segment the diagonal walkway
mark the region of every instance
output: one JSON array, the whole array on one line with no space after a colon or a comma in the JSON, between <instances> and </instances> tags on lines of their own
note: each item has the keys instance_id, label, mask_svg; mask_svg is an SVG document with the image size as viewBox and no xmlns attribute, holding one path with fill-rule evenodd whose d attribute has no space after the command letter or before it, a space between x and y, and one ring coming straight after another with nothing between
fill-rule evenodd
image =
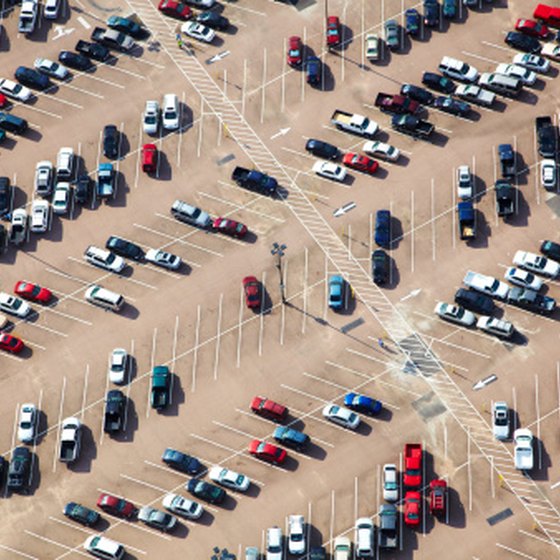
<instances>
[{"instance_id":1,"label":"diagonal walkway","mask_svg":"<svg viewBox=\"0 0 560 560\"><path fill-rule=\"evenodd\" d=\"M148 0L126 0L160 43L180 71L204 100L210 109L227 127L229 134L246 154L256 168L278 179L280 185L289 190L280 196L314 241L320 246L331 263L351 284L357 296L369 310L399 349L402 364L422 375L483 455L490 461L498 475L534 519L540 529L560 551L560 512L531 478L515 469L511 452L505 445L495 440L488 424L445 370L436 357L388 299L371 281L369 274L349 252L325 219L285 171L280 163L237 109L213 80L194 52L178 55L174 24L168 22Z\"/></svg>"}]
</instances>

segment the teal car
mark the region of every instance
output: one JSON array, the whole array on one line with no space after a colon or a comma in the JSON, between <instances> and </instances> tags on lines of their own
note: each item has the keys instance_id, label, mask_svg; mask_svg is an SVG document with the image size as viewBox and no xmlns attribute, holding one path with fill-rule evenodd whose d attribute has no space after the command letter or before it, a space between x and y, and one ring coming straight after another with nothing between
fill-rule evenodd
<instances>
[{"instance_id":1,"label":"teal car","mask_svg":"<svg viewBox=\"0 0 560 560\"><path fill-rule=\"evenodd\" d=\"M343 308L344 304L345 286L345 281L341 276L337 275L333 275L329 277L328 288L328 303L330 308L334 310L338 310Z\"/></svg>"}]
</instances>

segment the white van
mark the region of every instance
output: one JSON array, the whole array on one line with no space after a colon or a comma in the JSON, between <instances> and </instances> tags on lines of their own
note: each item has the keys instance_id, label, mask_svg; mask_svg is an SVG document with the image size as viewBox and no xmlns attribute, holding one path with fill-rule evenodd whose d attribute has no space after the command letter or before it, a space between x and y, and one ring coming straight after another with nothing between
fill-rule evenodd
<instances>
[{"instance_id":1,"label":"white van","mask_svg":"<svg viewBox=\"0 0 560 560\"><path fill-rule=\"evenodd\" d=\"M97 285L93 285L86 290L85 295L86 300L91 303L112 311L117 312L121 309L124 304L124 300L123 296Z\"/></svg>"},{"instance_id":2,"label":"white van","mask_svg":"<svg viewBox=\"0 0 560 560\"><path fill-rule=\"evenodd\" d=\"M480 316L477 322L477 328L501 338L510 339L513 335L515 330L513 325L507 321L488 316Z\"/></svg>"},{"instance_id":3,"label":"white van","mask_svg":"<svg viewBox=\"0 0 560 560\"><path fill-rule=\"evenodd\" d=\"M507 96L513 97L518 95L522 89L522 84L520 80L516 78L496 73L484 73L480 76L479 85L482 87L501 94Z\"/></svg>"},{"instance_id":4,"label":"white van","mask_svg":"<svg viewBox=\"0 0 560 560\"><path fill-rule=\"evenodd\" d=\"M355 536L356 556L359 558L373 558L375 555L373 541L374 543L374 525L371 519L367 518L360 518L356 521L355 530Z\"/></svg>"},{"instance_id":5,"label":"white van","mask_svg":"<svg viewBox=\"0 0 560 560\"><path fill-rule=\"evenodd\" d=\"M125 554L125 550L122 544L102 536L91 535L84 543L84 549L99 558L106 560L122 560Z\"/></svg>"},{"instance_id":6,"label":"white van","mask_svg":"<svg viewBox=\"0 0 560 560\"><path fill-rule=\"evenodd\" d=\"M162 109L162 120L163 128L167 130L177 130L179 127L179 106L177 94L165 94L163 98Z\"/></svg>"},{"instance_id":7,"label":"white van","mask_svg":"<svg viewBox=\"0 0 560 560\"><path fill-rule=\"evenodd\" d=\"M71 179L73 171L74 159L74 152L72 148L68 147L64 147L59 150L57 158L57 166L56 170L57 174L57 181L63 180L67 180Z\"/></svg>"}]
</instances>

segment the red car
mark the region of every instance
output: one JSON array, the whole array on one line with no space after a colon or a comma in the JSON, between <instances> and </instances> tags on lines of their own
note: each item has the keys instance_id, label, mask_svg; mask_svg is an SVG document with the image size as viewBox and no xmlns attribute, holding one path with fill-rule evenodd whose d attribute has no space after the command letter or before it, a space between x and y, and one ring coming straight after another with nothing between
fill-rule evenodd
<instances>
[{"instance_id":1,"label":"red car","mask_svg":"<svg viewBox=\"0 0 560 560\"><path fill-rule=\"evenodd\" d=\"M327 27L326 31L327 39L327 47L333 47L339 45L341 41L341 37L340 22L338 16L329 16L327 19Z\"/></svg>"},{"instance_id":2,"label":"red car","mask_svg":"<svg viewBox=\"0 0 560 560\"><path fill-rule=\"evenodd\" d=\"M368 157L355 153L349 152L343 156L343 164L348 167L360 171L371 174L375 173L379 166L378 162Z\"/></svg>"},{"instance_id":3,"label":"red car","mask_svg":"<svg viewBox=\"0 0 560 560\"><path fill-rule=\"evenodd\" d=\"M420 522L421 498L421 493L414 491L410 491L405 494L405 499L404 516L405 524L409 526L414 527L418 526Z\"/></svg>"},{"instance_id":4,"label":"red car","mask_svg":"<svg viewBox=\"0 0 560 560\"><path fill-rule=\"evenodd\" d=\"M302 63L302 43L300 37L296 36L289 37L289 45L287 55L287 64L293 67L299 67Z\"/></svg>"},{"instance_id":5,"label":"red car","mask_svg":"<svg viewBox=\"0 0 560 560\"><path fill-rule=\"evenodd\" d=\"M107 494L102 493L97 500L97 506L106 512L115 515L129 519L133 517L137 512L138 510L132 503L120 498Z\"/></svg>"},{"instance_id":6,"label":"red car","mask_svg":"<svg viewBox=\"0 0 560 560\"><path fill-rule=\"evenodd\" d=\"M444 515L446 510L447 494L447 484L445 480L441 479L437 479L430 482L430 512L434 515Z\"/></svg>"},{"instance_id":7,"label":"red car","mask_svg":"<svg viewBox=\"0 0 560 560\"><path fill-rule=\"evenodd\" d=\"M233 237L240 238L244 237L248 233L248 228L243 224L223 217L219 217L214 220L213 225L214 230L224 234L229 235Z\"/></svg>"},{"instance_id":8,"label":"red car","mask_svg":"<svg viewBox=\"0 0 560 560\"><path fill-rule=\"evenodd\" d=\"M161 0L158 6L158 9L165 14L176 19L179 19L184 21L190 19L192 16L192 11L189 7L182 3L174 0Z\"/></svg>"},{"instance_id":9,"label":"red car","mask_svg":"<svg viewBox=\"0 0 560 560\"><path fill-rule=\"evenodd\" d=\"M8 352L16 354L22 351L24 347L23 341L16 337L6 333L0 333L0 349L4 350Z\"/></svg>"},{"instance_id":10,"label":"red car","mask_svg":"<svg viewBox=\"0 0 560 560\"><path fill-rule=\"evenodd\" d=\"M287 456L287 451L269 443L255 439L249 445L249 453L254 456L265 461L276 464L283 464Z\"/></svg>"},{"instance_id":11,"label":"red car","mask_svg":"<svg viewBox=\"0 0 560 560\"><path fill-rule=\"evenodd\" d=\"M549 29L544 23L533 20L527 19L518 19L515 26L516 30L528 35L543 39L547 37L549 33Z\"/></svg>"},{"instance_id":12,"label":"red car","mask_svg":"<svg viewBox=\"0 0 560 560\"><path fill-rule=\"evenodd\" d=\"M284 421L288 415L288 408L264 397L257 396L253 398L251 405L251 411L257 414L278 421Z\"/></svg>"},{"instance_id":13,"label":"red car","mask_svg":"<svg viewBox=\"0 0 560 560\"><path fill-rule=\"evenodd\" d=\"M2 94L0 94L0 108L4 108L8 104L8 100L6 96Z\"/></svg>"},{"instance_id":14,"label":"red car","mask_svg":"<svg viewBox=\"0 0 560 560\"><path fill-rule=\"evenodd\" d=\"M53 295L51 291L38 285L24 281L18 281L15 286L14 291L18 296L31 301L43 303L48 303L51 299Z\"/></svg>"},{"instance_id":15,"label":"red car","mask_svg":"<svg viewBox=\"0 0 560 560\"><path fill-rule=\"evenodd\" d=\"M141 160L142 170L147 173L152 173L156 171L157 167L157 161L158 155L157 148L155 144L144 144L142 148L141 155Z\"/></svg>"},{"instance_id":16,"label":"red car","mask_svg":"<svg viewBox=\"0 0 560 560\"><path fill-rule=\"evenodd\" d=\"M243 285L245 296L245 301L248 308L256 308L261 305L260 284L257 279L253 276L248 276L243 279Z\"/></svg>"}]
</instances>

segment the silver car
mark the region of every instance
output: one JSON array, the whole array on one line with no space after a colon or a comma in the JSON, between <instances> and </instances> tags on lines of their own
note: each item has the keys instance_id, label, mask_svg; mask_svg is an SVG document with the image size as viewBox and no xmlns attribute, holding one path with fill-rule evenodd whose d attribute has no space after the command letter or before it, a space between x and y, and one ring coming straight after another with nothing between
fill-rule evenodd
<instances>
[{"instance_id":1,"label":"silver car","mask_svg":"<svg viewBox=\"0 0 560 560\"><path fill-rule=\"evenodd\" d=\"M507 403L502 401L493 403L492 412L492 417L493 421L492 424L494 437L499 440L504 440L509 439L510 433L510 418L509 409Z\"/></svg>"},{"instance_id":2,"label":"silver car","mask_svg":"<svg viewBox=\"0 0 560 560\"><path fill-rule=\"evenodd\" d=\"M435 313L442 319L464 326L472 326L476 321L475 315L471 312L458 305L449 304L442 302L438 302L434 310Z\"/></svg>"}]
</instances>

